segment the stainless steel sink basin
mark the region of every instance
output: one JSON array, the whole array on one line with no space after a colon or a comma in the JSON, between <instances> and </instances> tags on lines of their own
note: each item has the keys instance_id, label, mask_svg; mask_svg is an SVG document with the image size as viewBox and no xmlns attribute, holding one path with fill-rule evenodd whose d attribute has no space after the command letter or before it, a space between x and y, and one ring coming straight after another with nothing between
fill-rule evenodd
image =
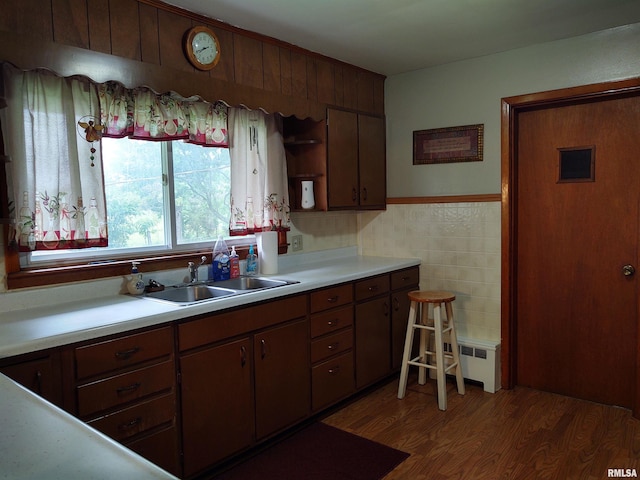
<instances>
[{"instance_id":1,"label":"stainless steel sink basin","mask_svg":"<svg viewBox=\"0 0 640 480\"><path fill-rule=\"evenodd\" d=\"M299 282L292 281L272 279L260 277L241 277L237 278L218 282L214 284L180 285L168 287L161 291L153 292L145 294L142 298L150 299L168 302L180 305L189 305L201 302L209 301L234 295L244 294L259 290L273 288L293 284Z\"/></svg>"},{"instance_id":2,"label":"stainless steel sink basin","mask_svg":"<svg viewBox=\"0 0 640 480\"><path fill-rule=\"evenodd\" d=\"M252 290L277 287L292 283L284 280L280 280L246 276L218 282L215 283L215 286L239 291Z\"/></svg>"},{"instance_id":3,"label":"stainless steel sink basin","mask_svg":"<svg viewBox=\"0 0 640 480\"><path fill-rule=\"evenodd\" d=\"M236 291L215 286L203 285L184 285L186 286L169 287L161 291L148 293L144 297L158 300L162 300L185 305L227 296L235 294Z\"/></svg>"}]
</instances>

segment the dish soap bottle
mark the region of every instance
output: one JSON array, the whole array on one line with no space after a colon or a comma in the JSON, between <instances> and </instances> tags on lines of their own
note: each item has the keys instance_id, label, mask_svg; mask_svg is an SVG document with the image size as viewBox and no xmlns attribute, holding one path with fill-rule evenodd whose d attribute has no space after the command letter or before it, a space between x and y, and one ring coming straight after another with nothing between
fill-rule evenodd
<instances>
[{"instance_id":1,"label":"dish soap bottle","mask_svg":"<svg viewBox=\"0 0 640 480\"><path fill-rule=\"evenodd\" d=\"M138 270L139 262L132 262L132 266L131 275L127 277L127 289L130 294L135 295L139 295L143 293L145 288L144 282L142 278L142 274Z\"/></svg>"},{"instance_id":2,"label":"dish soap bottle","mask_svg":"<svg viewBox=\"0 0 640 480\"><path fill-rule=\"evenodd\" d=\"M230 278L237 278L240 276L240 272L239 257L235 250L235 246L232 246L231 254L229 258L230 270Z\"/></svg>"},{"instance_id":3,"label":"dish soap bottle","mask_svg":"<svg viewBox=\"0 0 640 480\"><path fill-rule=\"evenodd\" d=\"M219 281L228 280L230 277L229 252L227 245L221 235L216 242L213 250L212 261L212 275L211 279L214 281Z\"/></svg>"},{"instance_id":4,"label":"dish soap bottle","mask_svg":"<svg viewBox=\"0 0 640 480\"><path fill-rule=\"evenodd\" d=\"M246 274L249 276L255 276L258 272L258 260L257 256L254 252L254 247L252 244L249 249L249 252L247 256L246 263Z\"/></svg>"}]
</instances>

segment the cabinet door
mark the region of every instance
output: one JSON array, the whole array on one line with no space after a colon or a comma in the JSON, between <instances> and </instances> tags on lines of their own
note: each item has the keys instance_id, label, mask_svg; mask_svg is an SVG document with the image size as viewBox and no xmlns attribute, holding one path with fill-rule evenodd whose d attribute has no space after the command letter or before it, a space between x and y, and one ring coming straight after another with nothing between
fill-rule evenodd
<instances>
[{"instance_id":1,"label":"cabinet door","mask_svg":"<svg viewBox=\"0 0 640 480\"><path fill-rule=\"evenodd\" d=\"M386 203L386 173L385 128L384 118L359 114L358 119L358 146L359 168L359 206L365 208L384 208Z\"/></svg>"},{"instance_id":2,"label":"cabinet door","mask_svg":"<svg viewBox=\"0 0 640 480\"><path fill-rule=\"evenodd\" d=\"M56 362L52 356L47 355L40 358L35 358L0 367L0 371L4 374L25 387L49 401L59 406L61 405L61 381L58 372L58 367Z\"/></svg>"},{"instance_id":3,"label":"cabinet door","mask_svg":"<svg viewBox=\"0 0 640 480\"><path fill-rule=\"evenodd\" d=\"M358 119L355 113L338 110L328 109L327 114L327 122L328 152L327 150L328 202L329 208L355 208L358 204Z\"/></svg>"},{"instance_id":4,"label":"cabinet door","mask_svg":"<svg viewBox=\"0 0 640 480\"><path fill-rule=\"evenodd\" d=\"M390 335L389 296L387 295L356 305L355 329L356 369L356 387L359 389L372 383L382 378L390 373Z\"/></svg>"},{"instance_id":5,"label":"cabinet door","mask_svg":"<svg viewBox=\"0 0 640 480\"><path fill-rule=\"evenodd\" d=\"M220 460L250 445L253 440L253 400L251 392L251 342L249 338L239 340L184 356L180 360L182 401L182 418L184 465L184 475L188 477L202 470Z\"/></svg>"},{"instance_id":6,"label":"cabinet door","mask_svg":"<svg viewBox=\"0 0 640 480\"><path fill-rule=\"evenodd\" d=\"M256 429L257 440L267 436L306 417L310 410L310 370L308 330L308 323L305 319L293 323L267 330L254 336L255 360Z\"/></svg>"},{"instance_id":7,"label":"cabinet door","mask_svg":"<svg viewBox=\"0 0 640 480\"><path fill-rule=\"evenodd\" d=\"M410 304L410 300L407 294L411 291L416 289L413 287L394 292L391 297L391 317L392 321L391 326L391 364L393 371L401 368L404 345L406 334ZM419 339L419 335L415 335L415 340Z\"/></svg>"}]
</instances>

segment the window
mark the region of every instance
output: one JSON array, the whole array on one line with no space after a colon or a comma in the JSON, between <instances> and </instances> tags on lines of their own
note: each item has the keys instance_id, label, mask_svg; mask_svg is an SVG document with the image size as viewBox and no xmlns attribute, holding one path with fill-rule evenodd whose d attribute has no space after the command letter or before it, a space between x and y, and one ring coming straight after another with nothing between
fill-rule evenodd
<instances>
[{"instance_id":1,"label":"window","mask_svg":"<svg viewBox=\"0 0 640 480\"><path fill-rule=\"evenodd\" d=\"M159 142L121 138L105 138L101 142L107 204L107 217L109 232L109 247L75 250L38 251L24 254L21 260L24 265L29 265L77 261L82 258L92 261L141 253L183 251L204 246L211 246L217 237L228 235L230 204L230 161L229 150L225 148L205 147L180 141L165 141Z\"/></svg>"}]
</instances>

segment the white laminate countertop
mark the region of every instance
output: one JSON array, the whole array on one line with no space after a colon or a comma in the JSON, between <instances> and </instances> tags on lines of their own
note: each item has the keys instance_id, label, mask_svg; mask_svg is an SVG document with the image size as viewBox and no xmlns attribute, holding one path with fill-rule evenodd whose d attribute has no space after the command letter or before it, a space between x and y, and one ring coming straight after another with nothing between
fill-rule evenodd
<instances>
[{"instance_id":1,"label":"white laminate countertop","mask_svg":"<svg viewBox=\"0 0 640 480\"><path fill-rule=\"evenodd\" d=\"M114 441L4 376L0 374L0 479L18 480L23 479L107 480L122 479L177 479L174 476Z\"/></svg>"},{"instance_id":2,"label":"white laminate countertop","mask_svg":"<svg viewBox=\"0 0 640 480\"><path fill-rule=\"evenodd\" d=\"M159 325L191 316L209 313L324 287L419 265L420 260L413 258L372 257L347 254L327 256L311 256L307 262L280 262L278 274L265 276L300 282L294 284L183 306L117 293L117 289L113 292L89 298L73 299L74 286L66 286L64 291L49 294L49 300L44 302L37 300L41 292L33 291L23 293L24 299L4 308L2 295L0 300L0 354L2 358L70 344L150 326ZM70 299L61 303L57 298ZM96 290L105 290L98 286Z\"/></svg>"}]
</instances>

